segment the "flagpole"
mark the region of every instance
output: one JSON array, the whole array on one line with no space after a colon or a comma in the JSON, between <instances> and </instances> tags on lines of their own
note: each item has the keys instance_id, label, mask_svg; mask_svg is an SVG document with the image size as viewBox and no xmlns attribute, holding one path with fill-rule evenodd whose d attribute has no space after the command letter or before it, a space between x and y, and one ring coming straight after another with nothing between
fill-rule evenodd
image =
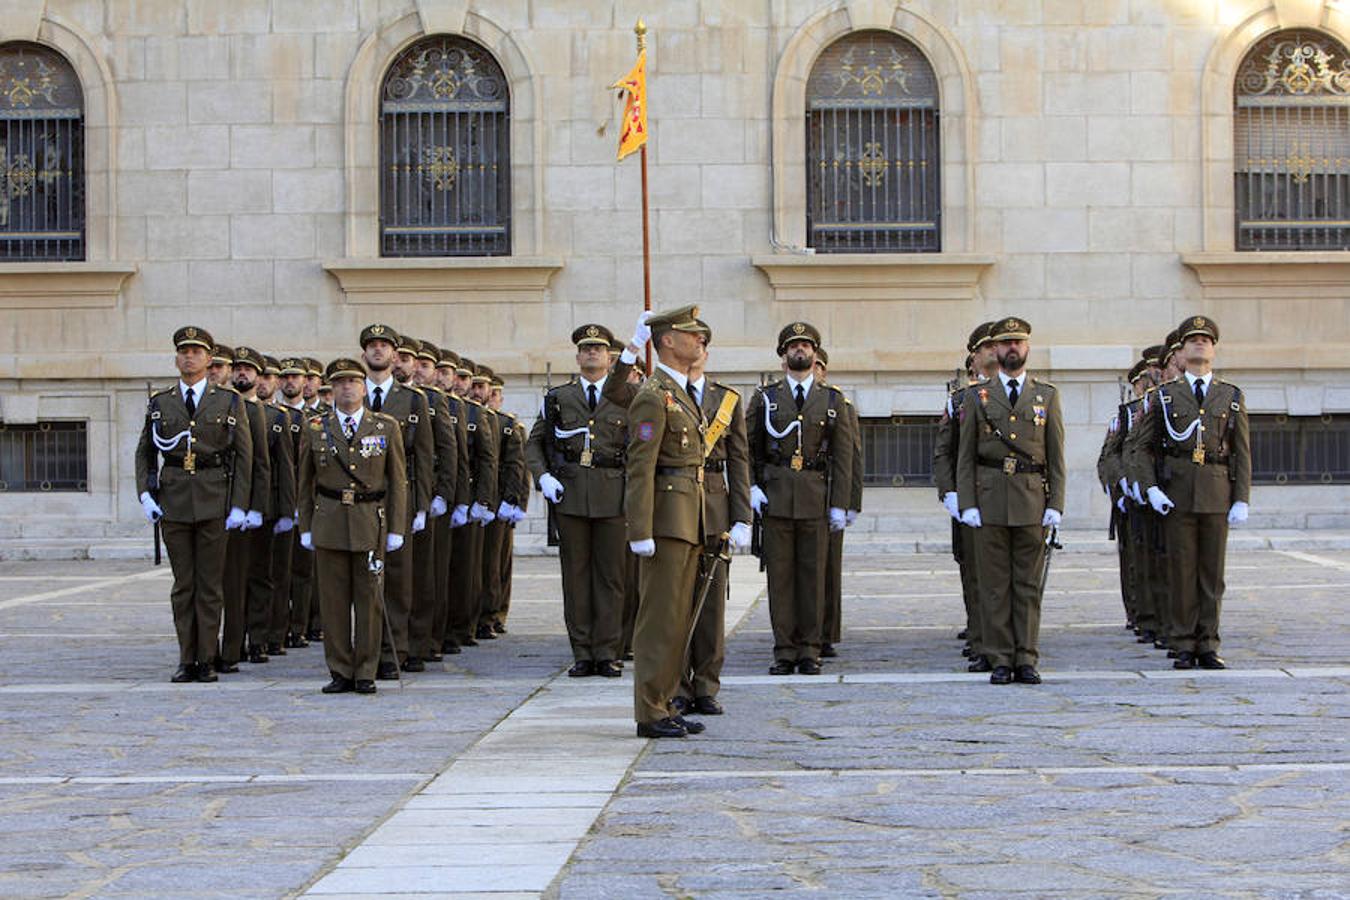
<instances>
[{"instance_id":1,"label":"flagpole","mask_svg":"<svg viewBox=\"0 0 1350 900\"><path fill-rule=\"evenodd\" d=\"M643 266L643 289L644 311L651 311L651 276L648 189L647 144L645 140L640 148L641 190ZM641 18L635 25L637 48L639 56L645 51L647 27ZM645 346L645 367L646 373L649 377L653 371L651 342L649 340Z\"/></svg>"}]
</instances>

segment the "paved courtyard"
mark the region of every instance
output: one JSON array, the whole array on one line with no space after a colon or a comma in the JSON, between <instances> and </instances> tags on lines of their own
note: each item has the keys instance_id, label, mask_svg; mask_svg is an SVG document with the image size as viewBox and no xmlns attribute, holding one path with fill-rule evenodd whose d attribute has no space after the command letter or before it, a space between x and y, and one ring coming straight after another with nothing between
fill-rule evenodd
<instances>
[{"instance_id":1,"label":"paved courtyard","mask_svg":"<svg viewBox=\"0 0 1350 900\"><path fill-rule=\"evenodd\" d=\"M847 559L844 643L821 677L772 678L768 610L753 559L734 563L723 717L707 719L708 733L681 741L643 742L632 737L630 680L569 680L555 560L519 560L510 633L373 697L319 695L326 678L318 645L243 670L216 686L168 684L176 654L167 604L168 572L139 562L14 562L0 565L0 897L229 897L350 896L751 897L771 895L965 897L1125 896L1350 898L1350 551L1244 553L1230 557L1223 652L1230 671L1177 673L1123 630L1114 557L1072 550L1057 557L1042 620L1043 686L994 687L965 671L955 634L961 625L956 573L948 555L874 555Z\"/></svg>"}]
</instances>

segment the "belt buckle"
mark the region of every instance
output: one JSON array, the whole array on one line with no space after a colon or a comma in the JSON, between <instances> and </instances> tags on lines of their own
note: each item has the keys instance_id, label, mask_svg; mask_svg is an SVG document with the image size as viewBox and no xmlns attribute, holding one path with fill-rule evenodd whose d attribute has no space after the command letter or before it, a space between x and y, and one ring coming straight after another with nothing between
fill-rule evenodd
<instances>
[{"instance_id":1,"label":"belt buckle","mask_svg":"<svg viewBox=\"0 0 1350 900\"><path fill-rule=\"evenodd\" d=\"M195 452L189 450L184 457L182 465L183 470L189 474L195 474L196 468L196 457Z\"/></svg>"},{"instance_id":2,"label":"belt buckle","mask_svg":"<svg viewBox=\"0 0 1350 900\"><path fill-rule=\"evenodd\" d=\"M593 452L587 449L581 451L579 459L579 465L586 468L589 468L593 466Z\"/></svg>"},{"instance_id":3,"label":"belt buckle","mask_svg":"<svg viewBox=\"0 0 1350 900\"><path fill-rule=\"evenodd\" d=\"M1002 469L1005 475L1010 475L1017 474L1017 461L1016 457L1008 456L1003 459Z\"/></svg>"},{"instance_id":4,"label":"belt buckle","mask_svg":"<svg viewBox=\"0 0 1350 900\"><path fill-rule=\"evenodd\" d=\"M1204 465L1206 461L1205 456L1205 451L1203 446L1197 445L1192 452L1192 462L1197 465Z\"/></svg>"},{"instance_id":5,"label":"belt buckle","mask_svg":"<svg viewBox=\"0 0 1350 900\"><path fill-rule=\"evenodd\" d=\"M355 491L351 488L341 490L341 503L345 506L353 506L355 503Z\"/></svg>"},{"instance_id":6,"label":"belt buckle","mask_svg":"<svg viewBox=\"0 0 1350 900\"><path fill-rule=\"evenodd\" d=\"M792 456L790 462L790 467L792 471L802 471L804 466L804 460L800 451L796 451Z\"/></svg>"},{"instance_id":7,"label":"belt buckle","mask_svg":"<svg viewBox=\"0 0 1350 900\"><path fill-rule=\"evenodd\" d=\"M697 469L697 474L696 478L697 482L701 485L705 482L705 473L703 467L699 466Z\"/></svg>"}]
</instances>

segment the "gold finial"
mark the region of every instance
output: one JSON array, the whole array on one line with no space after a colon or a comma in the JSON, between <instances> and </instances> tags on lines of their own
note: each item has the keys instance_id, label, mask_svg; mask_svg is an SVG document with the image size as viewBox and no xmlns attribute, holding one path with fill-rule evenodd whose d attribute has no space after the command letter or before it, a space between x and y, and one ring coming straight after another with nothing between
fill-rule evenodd
<instances>
[{"instance_id":1,"label":"gold finial","mask_svg":"<svg viewBox=\"0 0 1350 900\"><path fill-rule=\"evenodd\" d=\"M646 43L647 26L640 17L635 26L634 30L637 37L637 48L639 52L645 51Z\"/></svg>"}]
</instances>

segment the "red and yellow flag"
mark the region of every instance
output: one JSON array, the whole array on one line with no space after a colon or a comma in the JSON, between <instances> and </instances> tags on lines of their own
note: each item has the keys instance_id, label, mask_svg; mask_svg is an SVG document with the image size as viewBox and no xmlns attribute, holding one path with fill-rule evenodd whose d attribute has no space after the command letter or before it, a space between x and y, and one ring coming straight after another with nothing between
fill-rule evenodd
<instances>
[{"instance_id":1,"label":"red and yellow flag","mask_svg":"<svg viewBox=\"0 0 1350 900\"><path fill-rule=\"evenodd\" d=\"M625 94L625 105L617 159L621 160L644 145L648 138L646 88L646 51L642 49L632 70L622 79L610 87L619 90Z\"/></svg>"}]
</instances>

